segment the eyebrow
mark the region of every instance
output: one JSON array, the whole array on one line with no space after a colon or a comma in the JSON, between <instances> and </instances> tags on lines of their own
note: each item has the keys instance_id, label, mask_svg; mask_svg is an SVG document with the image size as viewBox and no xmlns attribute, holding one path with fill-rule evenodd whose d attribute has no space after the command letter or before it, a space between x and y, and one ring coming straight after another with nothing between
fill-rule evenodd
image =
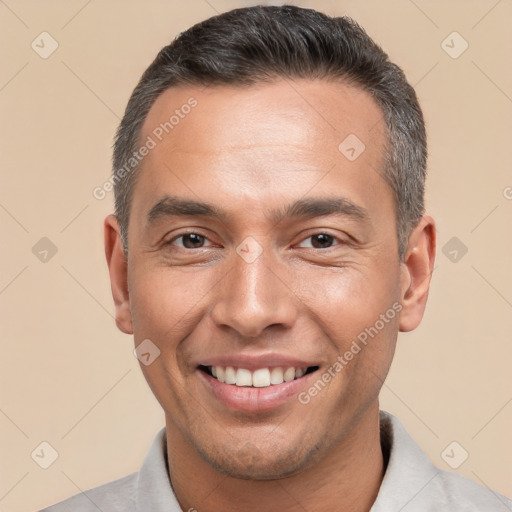
<instances>
[{"instance_id":1,"label":"eyebrow","mask_svg":"<svg viewBox=\"0 0 512 512\"><path fill-rule=\"evenodd\" d=\"M298 219L309 219L321 216L334 215L347 217L366 222L369 218L368 210L345 198L305 198L288 205L283 208L270 210L268 218L276 224L287 218ZM174 216L195 216L216 218L226 223L228 219L227 211L209 203L166 195L155 204L148 212L147 217L149 223L153 223L160 218Z\"/></svg>"}]
</instances>

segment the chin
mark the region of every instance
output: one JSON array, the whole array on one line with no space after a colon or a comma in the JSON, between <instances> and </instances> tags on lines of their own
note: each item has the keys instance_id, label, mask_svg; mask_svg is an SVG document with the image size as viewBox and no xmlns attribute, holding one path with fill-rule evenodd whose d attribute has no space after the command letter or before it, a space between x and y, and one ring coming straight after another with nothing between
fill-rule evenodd
<instances>
[{"instance_id":1,"label":"chin","mask_svg":"<svg viewBox=\"0 0 512 512\"><path fill-rule=\"evenodd\" d=\"M248 442L236 450L234 446L230 451L224 447L219 447L218 451L206 450L196 446L196 449L204 460L217 471L233 478L248 480L275 480L285 478L301 472L310 464L314 453L318 453L317 446L305 453L304 446L291 446L277 450L270 444L264 445L261 449L252 443Z\"/></svg>"}]
</instances>

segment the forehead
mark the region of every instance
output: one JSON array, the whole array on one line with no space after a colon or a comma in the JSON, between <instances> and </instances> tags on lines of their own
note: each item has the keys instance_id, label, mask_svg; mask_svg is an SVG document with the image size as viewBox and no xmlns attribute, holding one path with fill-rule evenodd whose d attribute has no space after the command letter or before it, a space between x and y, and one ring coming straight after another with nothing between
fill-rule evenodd
<instances>
[{"instance_id":1,"label":"forehead","mask_svg":"<svg viewBox=\"0 0 512 512\"><path fill-rule=\"evenodd\" d=\"M236 197L259 206L284 198L295 199L313 188L317 195L345 185L353 199L362 204L377 201L382 189L390 193L380 173L384 160L386 148L386 130L380 108L367 92L341 82L304 80L294 81L284 79L273 83L257 84L248 86L180 87L168 89L158 97L145 120L141 134L141 141L154 140L155 146L143 160L137 187L147 201L146 210L152 206L159 195L175 193L178 188L186 196L196 195L226 201Z\"/></svg>"},{"instance_id":2,"label":"forehead","mask_svg":"<svg viewBox=\"0 0 512 512\"><path fill-rule=\"evenodd\" d=\"M335 82L322 80L295 80L283 79L273 83L260 83L248 86L177 87L166 90L157 99L150 110L142 128L142 138L151 135L159 139L160 145L183 151L197 151L201 149L213 155L227 149L243 149L281 145L298 147L304 150L318 151L320 144L326 148L338 150L339 144L350 134L357 136L372 154L383 150L385 131L381 110L371 96L360 88L340 81Z\"/></svg>"}]
</instances>

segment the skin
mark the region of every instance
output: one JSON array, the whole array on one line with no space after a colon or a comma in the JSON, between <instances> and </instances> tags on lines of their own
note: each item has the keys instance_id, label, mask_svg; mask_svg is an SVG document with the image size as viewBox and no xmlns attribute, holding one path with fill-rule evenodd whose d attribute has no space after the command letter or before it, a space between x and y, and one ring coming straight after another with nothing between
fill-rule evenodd
<instances>
[{"instance_id":1,"label":"skin","mask_svg":"<svg viewBox=\"0 0 512 512\"><path fill-rule=\"evenodd\" d=\"M173 488L184 511L194 506L199 512L275 510L286 512L302 508L311 512L330 510L368 511L376 497L385 469L379 436L378 395L393 358L398 331L411 331L420 323L426 303L435 254L435 230L433 218L425 215L410 235L404 261L399 262L394 195L380 174L386 149L385 126L380 109L368 94L338 81L281 81L242 88L224 86L203 88L189 86L167 90L156 100L144 124L141 140L193 95L199 103L144 159L133 196L128 233L128 256L123 255L117 219L111 215L105 221L105 244L116 311L116 323L123 332L134 335L136 345L149 337L162 353L151 365L140 365L150 387L165 411L169 465ZM320 363L313 383L348 349L356 337L397 302L403 309L305 406L293 397L283 405L267 412L235 412L216 399L203 383L197 365L202 358L232 354L272 351ZM305 219L285 218L276 223L269 213L297 200L309 198L343 197L367 211L364 220L348 215L329 215ZM226 210L226 218L162 216L150 223L147 212L166 195L206 202ZM355 161L349 161L337 148L348 134L355 134L367 147ZM259 243L263 253L249 264L235 250L249 235ZM186 231L200 234L205 238L175 238Z\"/></svg>"}]
</instances>

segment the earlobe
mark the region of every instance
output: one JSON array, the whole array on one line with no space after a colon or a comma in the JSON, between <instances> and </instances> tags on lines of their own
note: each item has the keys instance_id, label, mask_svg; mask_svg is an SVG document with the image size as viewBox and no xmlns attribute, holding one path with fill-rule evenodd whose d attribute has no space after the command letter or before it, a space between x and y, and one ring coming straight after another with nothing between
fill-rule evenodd
<instances>
[{"instance_id":1,"label":"earlobe","mask_svg":"<svg viewBox=\"0 0 512 512\"><path fill-rule=\"evenodd\" d=\"M401 291L402 309L400 317L399 330L403 332L414 330L420 323L424 313L435 259L436 239L435 222L431 217L424 215L416 226L411 232L402 268Z\"/></svg>"},{"instance_id":2,"label":"earlobe","mask_svg":"<svg viewBox=\"0 0 512 512\"><path fill-rule=\"evenodd\" d=\"M115 306L115 317L117 327L123 332L127 334L133 334L127 278L127 261L122 247L119 224L115 215L109 215L104 222L104 237L105 253L109 270L111 284L111 288Z\"/></svg>"}]
</instances>

